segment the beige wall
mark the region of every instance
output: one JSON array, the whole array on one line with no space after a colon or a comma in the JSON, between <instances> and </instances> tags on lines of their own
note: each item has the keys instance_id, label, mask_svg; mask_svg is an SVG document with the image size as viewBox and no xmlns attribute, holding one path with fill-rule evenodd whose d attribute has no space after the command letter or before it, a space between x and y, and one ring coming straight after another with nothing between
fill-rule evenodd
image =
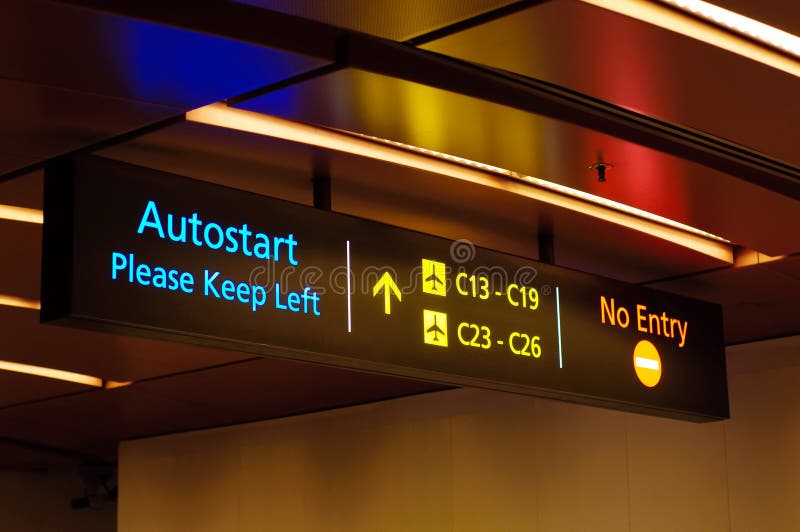
<instances>
[{"instance_id":1,"label":"beige wall","mask_svg":"<svg viewBox=\"0 0 800 532\"><path fill-rule=\"evenodd\" d=\"M636 531L797 530L800 525L800 372L800 341L792 339L728 349L732 421L721 423L695 424L505 394L463 389L242 426L128 442L121 446L119 526L120 531L374 531L449 530Z\"/></svg>"}]
</instances>

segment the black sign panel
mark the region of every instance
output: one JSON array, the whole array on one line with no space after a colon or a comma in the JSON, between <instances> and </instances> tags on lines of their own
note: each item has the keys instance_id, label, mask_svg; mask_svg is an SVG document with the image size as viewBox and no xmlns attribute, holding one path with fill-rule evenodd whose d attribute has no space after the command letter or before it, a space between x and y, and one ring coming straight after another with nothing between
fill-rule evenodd
<instances>
[{"instance_id":1,"label":"black sign panel","mask_svg":"<svg viewBox=\"0 0 800 532\"><path fill-rule=\"evenodd\" d=\"M692 420L715 420L729 417L720 306L589 275L423 234L91 156L49 169L46 175L42 320L211 344L251 352L455 384L491 388Z\"/></svg>"}]
</instances>

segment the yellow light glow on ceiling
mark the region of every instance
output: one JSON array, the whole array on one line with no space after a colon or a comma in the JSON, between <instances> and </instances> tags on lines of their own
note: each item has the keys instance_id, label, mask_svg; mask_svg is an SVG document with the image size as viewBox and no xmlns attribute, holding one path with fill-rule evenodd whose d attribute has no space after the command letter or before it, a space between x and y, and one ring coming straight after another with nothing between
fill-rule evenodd
<instances>
[{"instance_id":1,"label":"yellow light glow on ceiling","mask_svg":"<svg viewBox=\"0 0 800 532\"><path fill-rule=\"evenodd\" d=\"M81 374L45 367L0 360L0 370L38 376L53 379L76 383L94 387L103 387L103 380L99 378Z\"/></svg>"},{"instance_id":2,"label":"yellow light glow on ceiling","mask_svg":"<svg viewBox=\"0 0 800 532\"><path fill-rule=\"evenodd\" d=\"M555 183L477 162L395 142L299 123L276 117L229 107L220 102L188 112L185 117L188 121L232 129L277 138L339 151L439 174L481 185L499 189L607 221L657 237L699 252L731 264L733 260L732 245L723 238L660 216Z\"/></svg>"},{"instance_id":3,"label":"yellow light glow on ceiling","mask_svg":"<svg viewBox=\"0 0 800 532\"><path fill-rule=\"evenodd\" d=\"M10 220L38 224L43 224L43 212L42 210L16 206L0 204L0 219Z\"/></svg>"},{"instance_id":4,"label":"yellow light glow on ceiling","mask_svg":"<svg viewBox=\"0 0 800 532\"><path fill-rule=\"evenodd\" d=\"M796 76L800 77L800 63L797 52L800 40L795 36L740 15L705 2L694 0L662 0L657 2L649 0L581 0L586 3L628 16L707 43Z\"/></svg>"},{"instance_id":5,"label":"yellow light glow on ceiling","mask_svg":"<svg viewBox=\"0 0 800 532\"><path fill-rule=\"evenodd\" d=\"M0 305L35 310L40 310L41 306L38 300L23 298L15 296L0 294Z\"/></svg>"},{"instance_id":6,"label":"yellow light glow on ceiling","mask_svg":"<svg viewBox=\"0 0 800 532\"><path fill-rule=\"evenodd\" d=\"M46 367L8 361L0 360L0 370L5 371L42 377L52 379L75 383L97 388L111 389L126 386L132 384L132 382L123 382L104 380L100 378L82 374Z\"/></svg>"}]
</instances>

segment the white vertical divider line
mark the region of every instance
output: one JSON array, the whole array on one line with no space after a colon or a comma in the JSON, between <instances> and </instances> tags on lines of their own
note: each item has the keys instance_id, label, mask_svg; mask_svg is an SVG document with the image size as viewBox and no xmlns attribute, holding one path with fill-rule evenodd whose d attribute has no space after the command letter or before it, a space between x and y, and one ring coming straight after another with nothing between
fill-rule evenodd
<instances>
[{"instance_id":1,"label":"white vertical divider line","mask_svg":"<svg viewBox=\"0 0 800 532\"><path fill-rule=\"evenodd\" d=\"M561 327L560 306L560 299L559 288L557 285L555 289L556 299L557 321L558 345L559 368L563 369L562 341Z\"/></svg>"},{"instance_id":2,"label":"white vertical divider line","mask_svg":"<svg viewBox=\"0 0 800 532\"><path fill-rule=\"evenodd\" d=\"M352 332L352 319L351 296L351 270L350 247L350 242L348 239L346 242L346 248L347 290L347 327L348 333Z\"/></svg>"}]
</instances>

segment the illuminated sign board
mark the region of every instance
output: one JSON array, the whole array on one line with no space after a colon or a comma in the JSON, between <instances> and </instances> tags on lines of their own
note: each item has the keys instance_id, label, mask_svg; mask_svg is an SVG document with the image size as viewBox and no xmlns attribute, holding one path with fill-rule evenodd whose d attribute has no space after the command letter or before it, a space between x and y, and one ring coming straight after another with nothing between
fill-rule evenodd
<instances>
[{"instance_id":1,"label":"illuminated sign board","mask_svg":"<svg viewBox=\"0 0 800 532\"><path fill-rule=\"evenodd\" d=\"M214 345L244 351L453 384L489 388L698 421L728 418L727 386L719 306L476 247L465 241L453 241L100 158L87 156L50 169L46 172L42 320Z\"/></svg>"}]
</instances>

